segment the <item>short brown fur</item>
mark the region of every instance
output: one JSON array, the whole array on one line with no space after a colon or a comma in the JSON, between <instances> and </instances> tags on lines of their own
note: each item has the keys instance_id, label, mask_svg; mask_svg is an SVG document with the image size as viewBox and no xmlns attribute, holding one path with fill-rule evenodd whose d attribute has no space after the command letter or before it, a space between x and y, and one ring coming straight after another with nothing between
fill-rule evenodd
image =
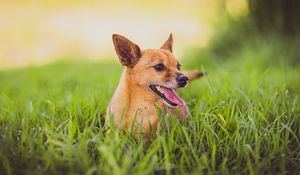
<instances>
[{"instance_id":1,"label":"short brown fur","mask_svg":"<svg viewBox=\"0 0 300 175\"><path fill-rule=\"evenodd\" d=\"M121 35L114 34L112 37L116 52L119 58L121 64L125 66L118 86L107 107L106 117L105 119L106 125L109 125L111 121L115 126L119 126L125 130L129 130L133 127L135 133L141 131L147 135L151 130L156 131L159 119L158 118L157 107L163 109L163 111L170 111L175 113L180 119L185 120L188 114L188 110L185 105L181 110L179 107L171 109L169 106L165 105L163 101L149 89L149 84L156 84L168 87L169 88L177 88L176 82L176 78L179 74L183 74L178 68L179 61L174 56L172 53L173 47L172 49L173 42L172 33L170 36L160 49L146 49L142 51L137 45ZM184 74L191 80L202 76L203 73L196 71L191 71ZM153 69L153 66L161 63L165 65L165 70L161 72L158 72ZM179 115L174 111L179 111Z\"/></svg>"}]
</instances>

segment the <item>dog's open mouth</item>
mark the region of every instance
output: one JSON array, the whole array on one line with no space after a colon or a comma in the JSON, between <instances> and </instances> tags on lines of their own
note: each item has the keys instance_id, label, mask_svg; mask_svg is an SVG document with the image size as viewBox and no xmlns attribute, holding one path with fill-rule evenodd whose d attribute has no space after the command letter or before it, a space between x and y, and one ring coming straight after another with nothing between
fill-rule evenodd
<instances>
[{"instance_id":1,"label":"dog's open mouth","mask_svg":"<svg viewBox=\"0 0 300 175\"><path fill-rule=\"evenodd\" d=\"M162 86L156 85L151 85L153 84L149 85L150 89L157 95L167 104L172 107L179 106L177 107L182 107L186 104L185 103L176 93L175 89L167 88Z\"/></svg>"}]
</instances>

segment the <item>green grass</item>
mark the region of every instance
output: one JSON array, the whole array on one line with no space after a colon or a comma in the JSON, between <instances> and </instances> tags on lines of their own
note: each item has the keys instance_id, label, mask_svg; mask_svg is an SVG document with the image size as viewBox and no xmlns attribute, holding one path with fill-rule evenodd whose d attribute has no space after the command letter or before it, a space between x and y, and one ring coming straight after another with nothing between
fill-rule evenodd
<instances>
[{"instance_id":1,"label":"green grass","mask_svg":"<svg viewBox=\"0 0 300 175\"><path fill-rule=\"evenodd\" d=\"M179 91L180 95L186 100L191 111L191 115L186 123L179 123L172 115L167 119L161 115L160 127L152 142L148 144L141 140L135 141L130 133L124 133L114 128L110 134L106 135L103 126L103 119L106 105L118 82L122 68L116 63L101 62L97 63L85 62L61 62L40 67L32 67L0 72L0 174L132 174L283 174L296 174L300 172L300 102L299 98L300 90L300 67L283 62L272 64L272 57L281 57L285 56L276 53L268 46L259 49L246 47L235 54L230 54L231 59L223 61L209 52L192 53L189 59L183 61L183 68L198 68L208 72L208 76L191 83L188 88ZM170 126L164 123L170 121Z\"/></svg>"}]
</instances>

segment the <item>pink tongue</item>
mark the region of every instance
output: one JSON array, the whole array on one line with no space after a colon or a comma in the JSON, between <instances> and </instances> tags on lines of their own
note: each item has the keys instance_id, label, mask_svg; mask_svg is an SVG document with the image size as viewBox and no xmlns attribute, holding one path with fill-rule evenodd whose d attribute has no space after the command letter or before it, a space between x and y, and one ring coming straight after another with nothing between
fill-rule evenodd
<instances>
[{"instance_id":1,"label":"pink tongue","mask_svg":"<svg viewBox=\"0 0 300 175\"><path fill-rule=\"evenodd\" d=\"M160 86L160 88L163 93L168 100L176 104L177 104L177 106L181 107L185 106L185 102L178 96L177 95L174 89L171 89Z\"/></svg>"}]
</instances>

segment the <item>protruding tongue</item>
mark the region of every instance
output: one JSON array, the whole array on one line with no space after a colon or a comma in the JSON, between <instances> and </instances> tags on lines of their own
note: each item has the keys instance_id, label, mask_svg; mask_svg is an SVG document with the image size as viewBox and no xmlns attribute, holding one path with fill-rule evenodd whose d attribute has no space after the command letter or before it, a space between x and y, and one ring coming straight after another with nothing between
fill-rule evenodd
<instances>
[{"instance_id":1,"label":"protruding tongue","mask_svg":"<svg viewBox=\"0 0 300 175\"><path fill-rule=\"evenodd\" d=\"M177 95L174 89L172 89L166 88L161 86L160 88L163 93L168 100L176 104L177 104L177 106L181 107L185 106L185 102Z\"/></svg>"}]
</instances>

